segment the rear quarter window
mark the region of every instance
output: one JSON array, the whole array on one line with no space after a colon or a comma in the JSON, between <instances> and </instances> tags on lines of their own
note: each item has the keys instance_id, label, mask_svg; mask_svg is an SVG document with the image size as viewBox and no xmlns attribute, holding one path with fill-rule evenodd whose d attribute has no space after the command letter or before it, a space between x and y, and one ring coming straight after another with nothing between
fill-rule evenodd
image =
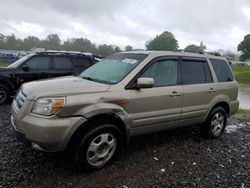
<instances>
[{"instance_id":1,"label":"rear quarter window","mask_svg":"<svg viewBox=\"0 0 250 188\"><path fill-rule=\"evenodd\" d=\"M216 59L210 59L211 62L216 74L218 81L219 82L229 82L234 80L234 78L231 70L228 63L224 60Z\"/></svg>"}]
</instances>

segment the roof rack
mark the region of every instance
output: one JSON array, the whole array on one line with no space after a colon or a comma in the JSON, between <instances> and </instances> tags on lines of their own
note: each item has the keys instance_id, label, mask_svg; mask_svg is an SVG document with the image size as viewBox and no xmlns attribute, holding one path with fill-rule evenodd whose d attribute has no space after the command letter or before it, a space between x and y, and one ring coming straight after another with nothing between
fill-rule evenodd
<instances>
[{"instance_id":1,"label":"roof rack","mask_svg":"<svg viewBox=\"0 0 250 188\"><path fill-rule=\"evenodd\" d=\"M222 55L218 52L206 52L206 54L217 56L221 56Z\"/></svg>"},{"instance_id":2,"label":"roof rack","mask_svg":"<svg viewBox=\"0 0 250 188\"><path fill-rule=\"evenodd\" d=\"M218 52L207 52L201 51L199 52L189 52L191 53L204 54L204 55L207 54L216 56L220 56L222 55ZM174 52L185 52L185 50L183 49L178 49L176 50L172 51Z\"/></svg>"},{"instance_id":3,"label":"roof rack","mask_svg":"<svg viewBox=\"0 0 250 188\"><path fill-rule=\"evenodd\" d=\"M92 56L92 53L77 51L69 51L55 50L46 50L42 52L36 52L39 54L65 54L69 55L67 54L76 55L81 55Z\"/></svg>"}]
</instances>

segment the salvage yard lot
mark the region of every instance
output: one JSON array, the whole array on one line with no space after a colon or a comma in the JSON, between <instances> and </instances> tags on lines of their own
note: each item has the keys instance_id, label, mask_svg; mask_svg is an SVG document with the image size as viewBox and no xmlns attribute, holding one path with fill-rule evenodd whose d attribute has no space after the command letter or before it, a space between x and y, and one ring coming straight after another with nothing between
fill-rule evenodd
<instances>
[{"instance_id":1,"label":"salvage yard lot","mask_svg":"<svg viewBox=\"0 0 250 188\"><path fill-rule=\"evenodd\" d=\"M127 152L122 153L116 161L111 165L100 171L91 173L86 173L79 170L73 162L72 157L67 153L45 153L34 150L24 144L17 141L14 136L10 126L9 113L9 105L0 106L0 187L12 187L14 186L23 187L120 187L124 186L131 187L160 187L164 186L169 187L250 187L250 125L246 123L242 123L236 118L231 118L228 123L233 126L238 125L239 129L230 133L225 133L221 138L213 140L204 140L199 136L199 132L197 128L186 128L164 132L159 134L149 135L132 139Z\"/></svg>"}]
</instances>

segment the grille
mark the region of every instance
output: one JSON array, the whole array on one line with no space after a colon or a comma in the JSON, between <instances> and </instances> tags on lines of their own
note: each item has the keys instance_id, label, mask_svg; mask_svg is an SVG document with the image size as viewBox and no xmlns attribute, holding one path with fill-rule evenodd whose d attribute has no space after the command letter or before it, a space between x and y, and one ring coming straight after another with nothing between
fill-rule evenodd
<instances>
[{"instance_id":1,"label":"grille","mask_svg":"<svg viewBox=\"0 0 250 188\"><path fill-rule=\"evenodd\" d=\"M13 102L14 107L16 112L18 112L22 107L25 101L26 101L27 95L20 89Z\"/></svg>"}]
</instances>

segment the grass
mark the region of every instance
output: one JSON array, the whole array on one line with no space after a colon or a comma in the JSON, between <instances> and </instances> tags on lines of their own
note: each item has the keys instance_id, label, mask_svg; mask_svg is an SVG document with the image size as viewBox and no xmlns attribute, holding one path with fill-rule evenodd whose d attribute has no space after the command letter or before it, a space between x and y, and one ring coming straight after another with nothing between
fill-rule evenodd
<instances>
[{"instance_id":1,"label":"grass","mask_svg":"<svg viewBox=\"0 0 250 188\"><path fill-rule=\"evenodd\" d=\"M243 109L239 109L238 112L239 116L238 114L238 119L242 122L250 122L250 110Z\"/></svg>"},{"instance_id":2,"label":"grass","mask_svg":"<svg viewBox=\"0 0 250 188\"><path fill-rule=\"evenodd\" d=\"M12 62L4 61L0 60L0 67L6 67L10 65L12 63L14 62Z\"/></svg>"},{"instance_id":3,"label":"grass","mask_svg":"<svg viewBox=\"0 0 250 188\"><path fill-rule=\"evenodd\" d=\"M250 84L250 66L241 66L233 65L232 67L233 73L234 71L235 79L241 84Z\"/></svg>"},{"instance_id":4,"label":"grass","mask_svg":"<svg viewBox=\"0 0 250 188\"><path fill-rule=\"evenodd\" d=\"M239 109L238 112L238 113L250 115L250 110L243 109Z\"/></svg>"}]
</instances>

